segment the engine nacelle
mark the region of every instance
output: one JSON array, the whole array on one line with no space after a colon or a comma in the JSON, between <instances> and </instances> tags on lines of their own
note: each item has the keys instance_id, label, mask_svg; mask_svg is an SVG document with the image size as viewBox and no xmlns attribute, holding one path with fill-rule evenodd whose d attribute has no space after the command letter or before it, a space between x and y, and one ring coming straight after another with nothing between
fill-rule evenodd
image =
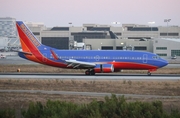
<instances>
[{"instance_id":1,"label":"engine nacelle","mask_svg":"<svg viewBox=\"0 0 180 118\"><path fill-rule=\"evenodd\" d=\"M95 68L94 69L95 73L109 73L114 72L114 66L111 64L97 64Z\"/></svg>"}]
</instances>

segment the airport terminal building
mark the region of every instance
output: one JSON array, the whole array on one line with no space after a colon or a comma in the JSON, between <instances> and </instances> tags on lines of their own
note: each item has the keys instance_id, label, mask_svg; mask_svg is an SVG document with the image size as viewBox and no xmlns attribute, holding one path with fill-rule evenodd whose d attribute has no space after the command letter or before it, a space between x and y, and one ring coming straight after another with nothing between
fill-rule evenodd
<instances>
[{"instance_id":1,"label":"airport terminal building","mask_svg":"<svg viewBox=\"0 0 180 118\"><path fill-rule=\"evenodd\" d=\"M15 22L17 20L14 18L7 17L5 18L0 18L0 50L8 50L7 46L8 47L18 47L19 45L19 43L18 34L17 34Z\"/></svg>"},{"instance_id":2,"label":"airport terminal building","mask_svg":"<svg viewBox=\"0 0 180 118\"><path fill-rule=\"evenodd\" d=\"M83 24L83 26L77 27L72 25L65 27L56 27L48 28L42 23L25 22L31 30L36 37L44 44L59 49L64 49L75 50L79 49L98 50L134 50L147 51L155 53L162 57L167 58L171 58L172 56L176 56L180 58L180 26L154 26L152 27L148 25L130 24L122 24L122 26L101 25L97 24ZM4 39L8 40L7 46L11 46L16 45L17 47L19 43L18 40L17 32L15 26L15 19L11 18L0 18L0 47L2 42L5 46ZM13 38L14 40L10 42L10 39ZM9 35L8 32L14 33Z\"/></svg>"}]
</instances>

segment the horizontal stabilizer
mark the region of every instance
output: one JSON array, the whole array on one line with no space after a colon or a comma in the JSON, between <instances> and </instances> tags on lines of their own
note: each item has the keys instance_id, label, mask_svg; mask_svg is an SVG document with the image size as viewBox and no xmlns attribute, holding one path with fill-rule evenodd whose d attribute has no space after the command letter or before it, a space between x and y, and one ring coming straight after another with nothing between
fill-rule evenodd
<instances>
[{"instance_id":1,"label":"horizontal stabilizer","mask_svg":"<svg viewBox=\"0 0 180 118\"><path fill-rule=\"evenodd\" d=\"M30 52L25 52L21 51L21 53L28 55L32 55L32 53Z\"/></svg>"},{"instance_id":2,"label":"horizontal stabilizer","mask_svg":"<svg viewBox=\"0 0 180 118\"><path fill-rule=\"evenodd\" d=\"M27 52L20 50L12 50L19 53L22 53L28 55L32 55L32 53L31 52Z\"/></svg>"}]
</instances>

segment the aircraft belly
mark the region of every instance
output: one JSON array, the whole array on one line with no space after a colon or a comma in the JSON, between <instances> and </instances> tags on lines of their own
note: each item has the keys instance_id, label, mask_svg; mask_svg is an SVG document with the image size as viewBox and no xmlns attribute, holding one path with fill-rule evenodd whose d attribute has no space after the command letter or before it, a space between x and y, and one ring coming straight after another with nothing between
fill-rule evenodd
<instances>
[{"instance_id":1,"label":"aircraft belly","mask_svg":"<svg viewBox=\"0 0 180 118\"><path fill-rule=\"evenodd\" d=\"M143 69L147 70L152 69L156 69L157 67L152 65L139 63L125 62L112 62L112 64L113 64L115 69Z\"/></svg>"}]
</instances>

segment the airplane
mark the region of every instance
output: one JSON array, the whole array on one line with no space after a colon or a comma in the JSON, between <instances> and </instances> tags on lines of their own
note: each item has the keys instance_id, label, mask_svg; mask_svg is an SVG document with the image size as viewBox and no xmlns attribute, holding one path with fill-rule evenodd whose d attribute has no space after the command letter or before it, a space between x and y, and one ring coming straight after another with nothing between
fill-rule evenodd
<instances>
[{"instance_id":1,"label":"airplane","mask_svg":"<svg viewBox=\"0 0 180 118\"><path fill-rule=\"evenodd\" d=\"M135 70L147 70L147 75L151 75L151 71L155 71L159 68L166 66L168 63L167 61L161 58L157 55L151 52L126 50L63 50L55 49L55 48L44 45L38 40L27 26L21 21L16 21L16 25L22 49L18 51L18 55L22 58L33 61L38 63L47 65L55 67L73 69L88 69L85 71L85 75L95 75L95 73L106 73L119 72L122 70L128 69Z\"/></svg>"},{"instance_id":2,"label":"airplane","mask_svg":"<svg viewBox=\"0 0 180 118\"><path fill-rule=\"evenodd\" d=\"M6 55L1 54L0 57L0 59L5 59L6 57Z\"/></svg>"}]
</instances>

